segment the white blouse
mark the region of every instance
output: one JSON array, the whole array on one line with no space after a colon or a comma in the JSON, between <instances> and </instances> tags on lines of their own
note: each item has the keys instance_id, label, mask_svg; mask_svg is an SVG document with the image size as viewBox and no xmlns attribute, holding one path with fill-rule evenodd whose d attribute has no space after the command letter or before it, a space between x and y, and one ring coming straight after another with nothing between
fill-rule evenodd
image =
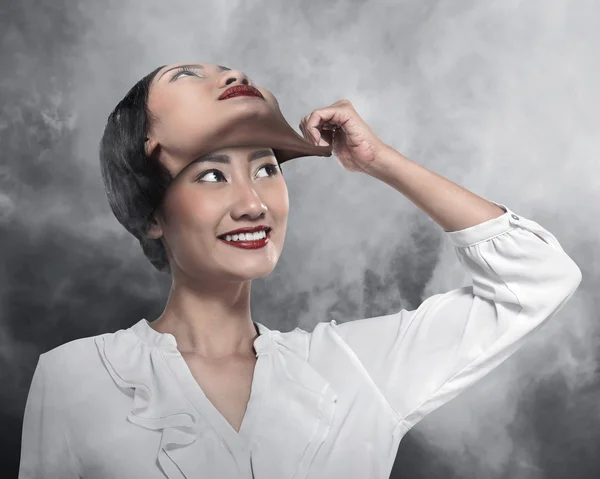
<instances>
[{"instance_id":1,"label":"white blouse","mask_svg":"<svg viewBox=\"0 0 600 479\"><path fill-rule=\"evenodd\" d=\"M68 479L82 477L88 479L193 479L388 479L401 439L418 421L486 375L518 349L526 338L563 307L580 285L582 274L575 262L565 253L555 236L535 222L519 216L497 202L505 214L464 230L444 233L454 242L460 263L472 277L472 285L428 297L416 310L342 323L319 321L311 334L298 328L285 334L255 322L260 334L254 342L257 358L249 402L238 434L205 396L179 352L174 335L157 333L144 318L128 329L73 341L41 355L34 375L25 410L19 478Z\"/></svg>"}]
</instances>

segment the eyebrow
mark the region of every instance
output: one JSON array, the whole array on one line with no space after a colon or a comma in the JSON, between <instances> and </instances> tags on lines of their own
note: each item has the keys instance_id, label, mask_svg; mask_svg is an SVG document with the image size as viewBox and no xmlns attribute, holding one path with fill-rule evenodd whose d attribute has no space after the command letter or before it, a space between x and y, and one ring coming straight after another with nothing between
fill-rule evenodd
<instances>
[{"instance_id":1,"label":"eyebrow","mask_svg":"<svg viewBox=\"0 0 600 479\"><path fill-rule=\"evenodd\" d=\"M184 167L179 173L180 174L194 164L200 163L211 162L226 164L231 164L231 156L224 154L214 154L210 153L194 160ZM262 158L269 156L274 156L274 152L268 149L264 149L251 152L248 156L248 163L256 160Z\"/></svg>"},{"instance_id":2,"label":"eyebrow","mask_svg":"<svg viewBox=\"0 0 600 479\"><path fill-rule=\"evenodd\" d=\"M185 65L180 65L173 67L170 68L164 71L160 76L158 80L160 80L164 75L170 71L181 68L193 68L204 69L204 66L200 64L187 64ZM217 66L220 72L225 71L227 71L231 70L231 69L224 66L218 65Z\"/></svg>"}]
</instances>

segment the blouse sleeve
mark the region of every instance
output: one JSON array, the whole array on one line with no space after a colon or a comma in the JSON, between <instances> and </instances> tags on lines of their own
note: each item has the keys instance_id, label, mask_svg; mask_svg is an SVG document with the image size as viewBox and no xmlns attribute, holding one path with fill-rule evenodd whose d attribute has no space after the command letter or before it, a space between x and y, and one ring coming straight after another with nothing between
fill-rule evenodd
<instances>
[{"instance_id":1,"label":"blouse sleeve","mask_svg":"<svg viewBox=\"0 0 600 479\"><path fill-rule=\"evenodd\" d=\"M391 315L346 322L337 326L338 333L357 357L398 416L409 429L427 414L444 404L484 376L515 352L529 335L560 310L577 289L582 279L581 271L576 264L564 251L555 236L535 222L516 215L504 205L495 203L505 211L503 215L466 229L445 233L453 243L460 262L471 278L471 285L428 297L416 310L399 312Z\"/></svg>"},{"instance_id":2,"label":"blouse sleeve","mask_svg":"<svg viewBox=\"0 0 600 479\"><path fill-rule=\"evenodd\" d=\"M45 369L45 355L41 355L34 373L25 408L22 436L20 465L18 479L72 479L80 477L75 466L75 462L70 449L65 431L61 404L65 404L66 398L58 398L53 391Z\"/></svg>"}]
</instances>

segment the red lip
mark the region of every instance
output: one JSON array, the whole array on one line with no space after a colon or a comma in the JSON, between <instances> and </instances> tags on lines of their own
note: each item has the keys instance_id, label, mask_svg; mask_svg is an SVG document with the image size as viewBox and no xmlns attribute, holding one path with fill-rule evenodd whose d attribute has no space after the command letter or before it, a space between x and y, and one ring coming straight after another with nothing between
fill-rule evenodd
<instances>
[{"instance_id":1,"label":"red lip","mask_svg":"<svg viewBox=\"0 0 600 479\"><path fill-rule=\"evenodd\" d=\"M231 235L243 233L250 233L257 232L262 230L266 230L267 234L271 231L270 227L266 225L257 225L259 226L250 227L246 227L238 229L222 234L217 237L222 238L223 238L228 235Z\"/></svg>"},{"instance_id":2,"label":"red lip","mask_svg":"<svg viewBox=\"0 0 600 479\"><path fill-rule=\"evenodd\" d=\"M246 95L251 96L256 96L264 99L264 98L260 91L253 86L241 85L237 85L227 89L220 95L218 99L222 100L232 96Z\"/></svg>"},{"instance_id":3,"label":"red lip","mask_svg":"<svg viewBox=\"0 0 600 479\"><path fill-rule=\"evenodd\" d=\"M269 242L269 236L267 235L266 237L259 240L253 241L239 241L233 242L227 241L223 239L220 239L222 242L235 247L243 249L259 249L265 247Z\"/></svg>"}]
</instances>

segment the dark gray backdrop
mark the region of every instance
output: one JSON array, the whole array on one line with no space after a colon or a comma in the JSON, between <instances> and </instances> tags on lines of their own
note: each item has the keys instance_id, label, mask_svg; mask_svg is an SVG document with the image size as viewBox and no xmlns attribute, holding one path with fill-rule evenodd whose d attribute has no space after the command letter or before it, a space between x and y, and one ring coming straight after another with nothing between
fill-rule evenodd
<instances>
[{"instance_id":1,"label":"dark gray backdrop","mask_svg":"<svg viewBox=\"0 0 600 479\"><path fill-rule=\"evenodd\" d=\"M188 60L211 62L241 69L277 96L284 114L295 128L304 114L347 97L383 140L412 159L487 198L504 204L552 231L583 271L583 282L572 300L529 344L473 388L425 419L402 440L392 478L600 478L599 334L597 309L599 276L600 108L599 4L592 1L571 2L567 0L483 2L467 1L266 1L242 2L123 0L81 2L24 0L1 5L0 34L2 39L0 91L0 380L1 477L16 477L23 409L37 355L70 340L128 327L143 317L153 319L160 314L169 289L168 277L155 273L134 241L112 217L105 198L98 167L97 144L108 112L136 80L160 64ZM253 284L253 319L285 332L299 326L311 331L317 321L358 319L416 307L429 295L470 284L440 228L397 192L367 176L345 172L333 158L304 158L283 165L289 187L291 210L285 249L274 274Z\"/></svg>"}]
</instances>

